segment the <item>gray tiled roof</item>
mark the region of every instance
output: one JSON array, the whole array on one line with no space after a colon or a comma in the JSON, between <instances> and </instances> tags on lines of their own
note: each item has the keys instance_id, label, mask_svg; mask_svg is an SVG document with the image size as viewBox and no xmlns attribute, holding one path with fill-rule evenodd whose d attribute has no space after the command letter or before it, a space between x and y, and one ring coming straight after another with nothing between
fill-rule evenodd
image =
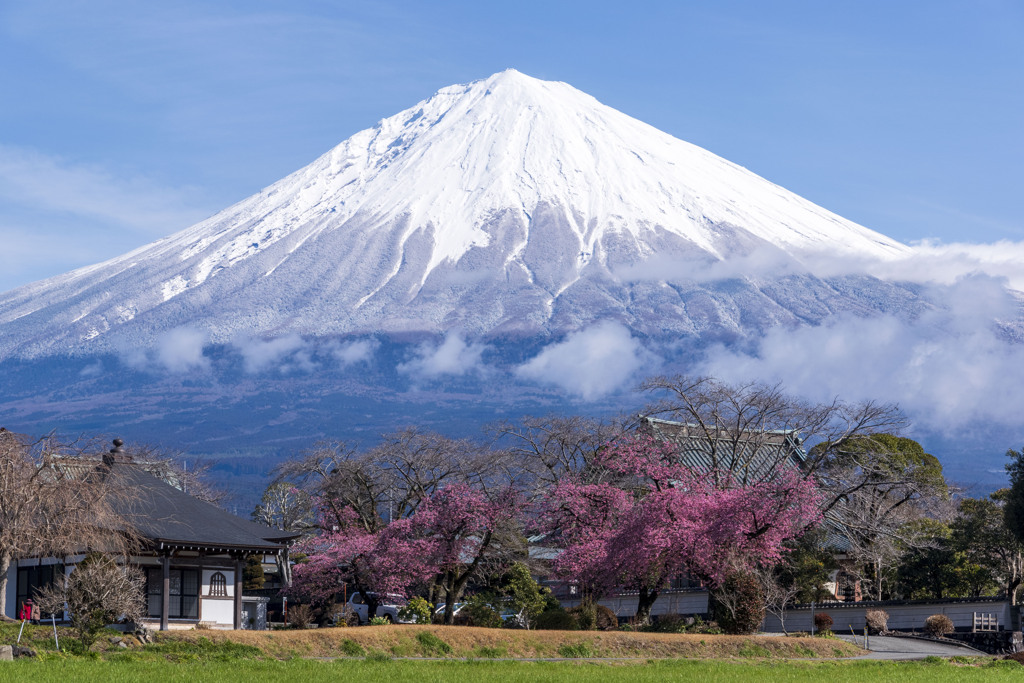
<instances>
[{"instance_id":1,"label":"gray tiled roof","mask_svg":"<svg viewBox=\"0 0 1024 683\"><path fill-rule=\"evenodd\" d=\"M675 444L678 448L678 455L683 464L697 472L707 472L715 469L731 471L755 481L783 466L801 467L807 456L795 431L737 431L646 417L640 428L656 439Z\"/></svg>"},{"instance_id":2,"label":"gray tiled roof","mask_svg":"<svg viewBox=\"0 0 1024 683\"><path fill-rule=\"evenodd\" d=\"M201 548L244 549L273 551L281 548L284 543L296 537L296 533L277 530L244 519L185 493L130 462L117 462L110 465L105 476L117 486L124 487L130 494L125 502L121 502L119 511L148 542L158 545L187 546Z\"/></svg>"}]
</instances>

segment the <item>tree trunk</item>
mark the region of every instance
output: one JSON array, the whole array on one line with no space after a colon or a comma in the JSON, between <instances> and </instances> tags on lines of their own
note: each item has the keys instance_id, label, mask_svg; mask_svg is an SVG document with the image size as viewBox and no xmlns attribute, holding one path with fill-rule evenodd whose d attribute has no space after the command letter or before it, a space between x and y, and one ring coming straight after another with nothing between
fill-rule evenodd
<instances>
[{"instance_id":1,"label":"tree trunk","mask_svg":"<svg viewBox=\"0 0 1024 683\"><path fill-rule=\"evenodd\" d=\"M367 623L377 616L377 609L381 603L381 596L375 593L369 593L361 588L359 592L367 606Z\"/></svg>"},{"instance_id":2,"label":"tree trunk","mask_svg":"<svg viewBox=\"0 0 1024 683\"><path fill-rule=\"evenodd\" d=\"M432 609L436 608L443 589L443 576L440 575L435 578L430 587L428 597L428 601L430 604ZM431 620L433 623L433 613Z\"/></svg>"},{"instance_id":3,"label":"tree trunk","mask_svg":"<svg viewBox=\"0 0 1024 683\"><path fill-rule=\"evenodd\" d=\"M0 619L6 616L6 603L7 589L8 573L12 560L10 554L3 552L0 556Z\"/></svg>"},{"instance_id":4,"label":"tree trunk","mask_svg":"<svg viewBox=\"0 0 1024 683\"><path fill-rule=\"evenodd\" d=\"M1017 589L1020 584L1021 580L1018 576L1009 580L1006 587L1006 594L1012 606L1017 604L1016 596Z\"/></svg>"},{"instance_id":5,"label":"tree trunk","mask_svg":"<svg viewBox=\"0 0 1024 683\"><path fill-rule=\"evenodd\" d=\"M635 623L639 625L648 623L650 619L650 612L659 594L658 590L649 588L645 586L640 588L637 610L634 619Z\"/></svg>"},{"instance_id":6,"label":"tree trunk","mask_svg":"<svg viewBox=\"0 0 1024 683\"><path fill-rule=\"evenodd\" d=\"M290 559L290 548L286 545L284 550L275 557L279 579L284 587L290 587L292 581Z\"/></svg>"},{"instance_id":7,"label":"tree trunk","mask_svg":"<svg viewBox=\"0 0 1024 683\"><path fill-rule=\"evenodd\" d=\"M454 572L450 570L446 573L445 582L445 602L444 624L449 625L453 625L455 601L456 599L455 592L455 581Z\"/></svg>"}]
</instances>

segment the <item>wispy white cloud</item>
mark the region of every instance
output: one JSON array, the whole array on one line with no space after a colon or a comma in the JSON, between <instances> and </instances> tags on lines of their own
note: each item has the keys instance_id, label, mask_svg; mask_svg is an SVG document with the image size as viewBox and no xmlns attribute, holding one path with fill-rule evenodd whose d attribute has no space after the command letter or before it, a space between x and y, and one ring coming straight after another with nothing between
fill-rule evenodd
<instances>
[{"instance_id":1,"label":"wispy white cloud","mask_svg":"<svg viewBox=\"0 0 1024 683\"><path fill-rule=\"evenodd\" d=\"M197 189L167 187L145 177L119 174L99 165L79 163L26 148L0 145L0 195L6 203L28 207L50 213L68 214L102 220L150 237L161 236L171 231L184 228L208 215L207 209L197 206Z\"/></svg>"},{"instance_id":2,"label":"wispy white cloud","mask_svg":"<svg viewBox=\"0 0 1024 683\"><path fill-rule=\"evenodd\" d=\"M585 329L569 334L563 341L548 346L532 359L516 368L515 373L519 378L538 383L556 385L570 394L589 400L597 399L622 388L635 378L639 371L653 372L659 360L644 348L639 340L633 337L624 325L610 321L604 321Z\"/></svg>"},{"instance_id":3,"label":"wispy white cloud","mask_svg":"<svg viewBox=\"0 0 1024 683\"><path fill-rule=\"evenodd\" d=\"M448 333L440 344L425 342L418 346L412 359L399 365L398 370L403 373L430 379L445 375L460 376L483 369L482 354L487 348L485 344L474 342L467 342L460 332L454 331Z\"/></svg>"}]
</instances>

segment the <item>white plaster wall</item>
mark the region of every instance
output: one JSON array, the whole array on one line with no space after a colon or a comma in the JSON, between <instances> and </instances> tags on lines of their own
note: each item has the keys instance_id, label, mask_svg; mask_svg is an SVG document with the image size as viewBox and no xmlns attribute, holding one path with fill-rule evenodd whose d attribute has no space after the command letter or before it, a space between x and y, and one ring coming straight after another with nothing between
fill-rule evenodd
<instances>
[{"instance_id":1,"label":"white plaster wall","mask_svg":"<svg viewBox=\"0 0 1024 683\"><path fill-rule=\"evenodd\" d=\"M234 571L226 569L204 569L202 573L202 585L201 592L204 597L210 595L210 585L212 575L218 572L222 573L225 577L226 581L227 597L234 597Z\"/></svg>"},{"instance_id":2,"label":"white plaster wall","mask_svg":"<svg viewBox=\"0 0 1024 683\"><path fill-rule=\"evenodd\" d=\"M200 616L200 621L233 627L234 623L234 603L233 599L217 599L203 598Z\"/></svg>"},{"instance_id":3,"label":"white plaster wall","mask_svg":"<svg viewBox=\"0 0 1024 683\"><path fill-rule=\"evenodd\" d=\"M866 606L861 603L848 603L818 607L814 612L824 612L833 618L833 630L839 632L862 631L865 626L865 612L871 609L881 609L889 614L888 626L892 629L923 629L925 620L933 614L946 614L958 628L972 628L974 612L996 614L1000 626L1007 630L1012 628L1009 602L959 602L900 605ZM785 622L786 631L811 631L811 614L809 609L788 610ZM761 629L768 632L781 632L782 628L776 615L767 615Z\"/></svg>"}]
</instances>

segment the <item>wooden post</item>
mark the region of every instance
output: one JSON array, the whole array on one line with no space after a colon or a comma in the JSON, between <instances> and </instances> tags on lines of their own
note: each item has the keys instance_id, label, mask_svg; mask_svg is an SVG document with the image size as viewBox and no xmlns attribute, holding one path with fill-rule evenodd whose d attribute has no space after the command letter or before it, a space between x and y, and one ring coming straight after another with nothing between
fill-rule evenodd
<instances>
[{"instance_id":1,"label":"wooden post","mask_svg":"<svg viewBox=\"0 0 1024 683\"><path fill-rule=\"evenodd\" d=\"M236 630L242 628L242 601L243 579L242 575L243 571L243 562L240 555L237 555L235 562L235 578L234 601L234 627Z\"/></svg>"},{"instance_id":2,"label":"wooden post","mask_svg":"<svg viewBox=\"0 0 1024 683\"><path fill-rule=\"evenodd\" d=\"M165 552L161 557L162 579L162 594L161 621L160 630L164 631L168 630L168 625L170 602L170 582L169 553Z\"/></svg>"}]
</instances>

